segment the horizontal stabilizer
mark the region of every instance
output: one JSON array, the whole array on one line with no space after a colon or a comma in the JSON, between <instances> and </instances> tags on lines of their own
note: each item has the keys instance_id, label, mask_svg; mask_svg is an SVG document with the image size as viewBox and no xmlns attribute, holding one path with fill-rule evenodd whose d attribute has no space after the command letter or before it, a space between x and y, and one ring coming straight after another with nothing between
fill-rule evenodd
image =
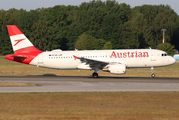
<instances>
[{"instance_id":1,"label":"horizontal stabilizer","mask_svg":"<svg viewBox=\"0 0 179 120\"><path fill-rule=\"evenodd\" d=\"M28 57L21 56L9 55L9 57L19 58L23 58L26 59Z\"/></svg>"}]
</instances>

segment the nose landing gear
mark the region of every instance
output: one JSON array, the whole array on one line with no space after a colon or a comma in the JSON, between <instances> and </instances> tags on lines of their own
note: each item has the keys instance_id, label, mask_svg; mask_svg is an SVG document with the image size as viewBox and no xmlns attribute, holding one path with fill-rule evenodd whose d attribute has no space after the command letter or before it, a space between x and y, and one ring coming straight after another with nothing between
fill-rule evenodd
<instances>
[{"instance_id":1,"label":"nose landing gear","mask_svg":"<svg viewBox=\"0 0 179 120\"><path fill-rule=\"evenodd\" d=\"M154 78L155 78L154 69L155 68L151 67L151 73L152 71L151 77Z\"/></svg>"},{"instance_id":2,"label":"nose landing gear","mask_svg":"<svg viewBox=\"0 0 179 120\"><path fill-rule=\"evenodd\" d=\"M153 72L151 76L153 78L155 78L155 74Z\"/></svg>"}]
</instances>

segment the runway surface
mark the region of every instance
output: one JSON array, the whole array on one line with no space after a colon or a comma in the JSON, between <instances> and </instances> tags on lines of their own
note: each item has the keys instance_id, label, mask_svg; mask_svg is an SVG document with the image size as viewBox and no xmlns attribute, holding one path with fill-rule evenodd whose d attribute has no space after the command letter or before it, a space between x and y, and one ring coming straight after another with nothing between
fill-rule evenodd
<instances>
[{"instance_id":1,"label":"runway surface","mask_svg":"<svg viewBox=\"0 0 179 120\"><path fill-rule=\"evenodd\" d=\"M20 87L0 87L0 92L51 92L82 92L103 91L179 91L179 78L158 78L138 77L104 77L94 78L87 76L0 76L0 81L21 83L25 83L40 84L41 86Z\"/></svg>"}]
</instances>

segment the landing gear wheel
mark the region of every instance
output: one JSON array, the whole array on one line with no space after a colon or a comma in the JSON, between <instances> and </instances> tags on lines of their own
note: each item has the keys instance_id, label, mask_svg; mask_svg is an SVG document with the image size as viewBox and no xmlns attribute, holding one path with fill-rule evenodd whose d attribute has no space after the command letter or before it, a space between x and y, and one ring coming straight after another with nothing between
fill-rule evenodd
<instances>
[{"instance_id":1,"label":"landing gear wheel","mask_svg":"<svg viewBox=\"0 0 179 120\"><path fill-rule=\"evenodd\" d=\"M93 75L93 78L98 78L98 73L93 73L92 77Z\"/></svg>"},{"instance_id":2,"label":"landing gear wheel","mask_svg":"<svg viewBox=\"0 0 179 120\"><path fill-rule=\"evenodd\" d=\"M153 72L151 76L153 78L155 78L155 74Z\"/></svg>"},{"instance_id":3,"label":"landing gear wheel","mask_svg":"<svg viewBox=\"0 0 179 120\"><path fill-rule=\"evenodd\" d=\"M151 77L154 78L155 78L154 69L154 67L151 67L151 73L152 71Z\"/></svg>"}]
</instances>

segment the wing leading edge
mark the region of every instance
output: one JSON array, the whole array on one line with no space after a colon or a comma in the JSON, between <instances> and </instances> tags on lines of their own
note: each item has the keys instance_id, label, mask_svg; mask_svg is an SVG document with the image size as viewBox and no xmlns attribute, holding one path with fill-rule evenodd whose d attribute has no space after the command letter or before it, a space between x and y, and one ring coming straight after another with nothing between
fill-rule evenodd
<instances>
[{"instance_id":1,"label":"wing leading edge","mask_svg":"<svg viewBox=\"0 0 179 120\"><path fill-rule=\"evenodd\" d=\"M98 71L103 69L106 65L110 64L110 62L106 61L99 60L95 59L91 59L82 57L78 57L74 55L73 55L76 61L76 59L79 59L83 65L84 63L85 65L90 67L90 68L94 70L98 69L100 69L96 71Z\"/></svg>"}]
</instances>

